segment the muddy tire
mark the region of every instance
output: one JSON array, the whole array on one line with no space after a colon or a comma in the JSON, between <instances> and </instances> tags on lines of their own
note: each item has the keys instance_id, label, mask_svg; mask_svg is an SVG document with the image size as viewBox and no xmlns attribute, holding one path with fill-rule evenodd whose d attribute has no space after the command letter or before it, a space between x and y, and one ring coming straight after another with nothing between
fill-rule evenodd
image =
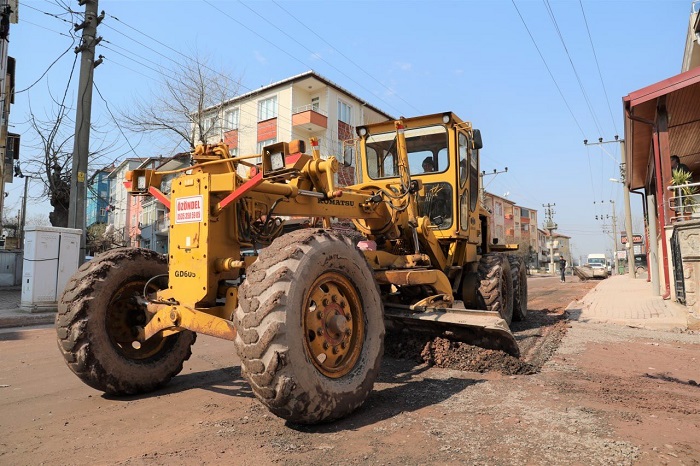
<instances>
[{"instance_id":1,"label":"muddy tire","mask_svg":"<svg viewBox=\"0 0 700 466\"><path fill-rule=\"evenodd\" d=\"M513 321L521 321L525 319L527 315L528 296L527 295L527 272L524 261L521 256L507 255L511 270L511 274L513 286Z\"/></svg>"},{"instance_id":2,"label":"muddy tire","mask_svg":"<svg viewBox=\"0 0 700 466\"><path fill-rule=\"evenodd\" d=\"M478 272L480 283L478 290L478 299L480 307L485 310L496 312L510 325L513 317L513 285L509 261L506 256L498 253L489 253L482 256L478 268Z\"/></svg>"},{"instance_id":3,"label":"muddy tire","mask_svg":"<svg viewBox=\"0 0 700 466\"><path fill-rule=\"evenodd\" d=\"M56 323L59 348L69 368L89 386L112 395L131 395L153 391L166 383L182 370L183 364L191 355L191 346L197 337L193 332L185 331L166 337L155 335L136 349L131 344L135 338L135 326L145 326L147 315L134 298L141 295L148 280L158 275L167 274L167 265L165 257L153 251L135 248L121 248L111 250L83 264L71 278L59 302ZM166 277L152 281L149 285L149 292L156 291L156 282L165 287Z\"/></svg>"},{"instance_id":4,"label":"muddy tire","mask_svg":"<svg viewBox=\"0 0 700 466\"><path fill-rule=\"evenodd\" d=\"M383 309L378 288L364 256L355 248L350 240L335 232L315 229L306 229L283 235L262 251L254 264L248 269L246 278L239 290L239 305L234 315L237 334L235 345L242 364L242 372L256 396L272 413L293 423L309 424L332 420L345 416L360 406L371 391L379 371L383 349L384 332Z\"/></svg>"}]
</instances>

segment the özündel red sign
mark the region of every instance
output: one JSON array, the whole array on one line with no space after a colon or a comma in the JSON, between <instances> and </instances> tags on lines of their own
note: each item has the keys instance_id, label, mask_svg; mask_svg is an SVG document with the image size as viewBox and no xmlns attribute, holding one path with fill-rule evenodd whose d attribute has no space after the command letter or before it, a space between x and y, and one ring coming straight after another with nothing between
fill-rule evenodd
<instances>
[{"instance_id":1,"label":"\u00f6z\u00fcndel red sign","mask_svg":"<svg viewBox=\"0 0 700 466\"><path fill-rule=\"evenodd\" d=\"M642 235L633 235L633 244L639 244L643 243L643 240ZM625 245L628 241L628 240L626 235L622 235L621 238L621 243Z\"/></svg>"},{"instance_id":2,"label":"\u00f6z\u00fcndel red sign","mask_svg":"<svg viewBox=\"0 0 700 466\"><path fill-rule=\"evenodd\" d=\"M203 198L202 194L197 196L193 196L178 198L175 205L175 223L185 223L198 222L202 221L203 215Z\"/></svg>"}]
</instances>

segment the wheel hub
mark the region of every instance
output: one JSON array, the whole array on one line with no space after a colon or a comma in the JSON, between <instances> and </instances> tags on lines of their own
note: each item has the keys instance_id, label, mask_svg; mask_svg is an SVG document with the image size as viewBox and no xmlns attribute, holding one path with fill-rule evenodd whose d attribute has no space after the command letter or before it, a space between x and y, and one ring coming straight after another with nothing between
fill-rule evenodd
<instances>
[{"instance_id":1,"label":"wheel hub","mask_svg":"<svg viewBox=\"0 0 700 466\"><path fill-rule=\"evenodd\" d=\"M316 368L327 377L334 378L342 377L351 371L358 359L361 352L364 336L364 317L358 292L349 280L342 274L335 272L328 272L321 275L314 283L307 294L303 324L305 337L305 348Z\"/></svg>"}]
</instances>

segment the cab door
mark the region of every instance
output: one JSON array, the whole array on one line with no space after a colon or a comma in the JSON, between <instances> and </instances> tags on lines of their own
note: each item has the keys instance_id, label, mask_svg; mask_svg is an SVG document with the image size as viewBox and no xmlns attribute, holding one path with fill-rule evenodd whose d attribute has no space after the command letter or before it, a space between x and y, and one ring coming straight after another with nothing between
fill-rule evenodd
<instances>
[{"instance_id":1,"label":"cab door","mask_svg":"<svg viewBox=\"0 0 700 466\"><path fill-rule=\"evenodd\" d=\"M478 150L473 148L473 142L468 132L464 131L458 131L457 135L459 166L458 180L459 202L459 214L460 218L459 227L459 232L460 236L467 237L469 242L478 244L481 240L479 233L478 223L477 219L478 213L477 208L479 193L479 179Z\"/></svg>"}]
</instances>

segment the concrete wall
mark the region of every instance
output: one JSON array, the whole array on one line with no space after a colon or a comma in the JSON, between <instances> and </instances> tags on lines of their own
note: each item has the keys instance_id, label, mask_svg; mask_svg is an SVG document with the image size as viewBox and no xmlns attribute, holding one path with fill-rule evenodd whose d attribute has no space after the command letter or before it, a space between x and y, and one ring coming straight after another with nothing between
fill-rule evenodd
<instances>
[{"instance_id":1,"label":"concrete wall","mask_svg":"<svg viewBox=\"0 0 700 466\"><path fill-rule=\"evenodd\" d=\"M675 228L677 232L680 248L683 266L684 283L685 287L686 303L691 317L700 321L700 221L690 221L676 224Z\"/></svg>"}]
</instances>

